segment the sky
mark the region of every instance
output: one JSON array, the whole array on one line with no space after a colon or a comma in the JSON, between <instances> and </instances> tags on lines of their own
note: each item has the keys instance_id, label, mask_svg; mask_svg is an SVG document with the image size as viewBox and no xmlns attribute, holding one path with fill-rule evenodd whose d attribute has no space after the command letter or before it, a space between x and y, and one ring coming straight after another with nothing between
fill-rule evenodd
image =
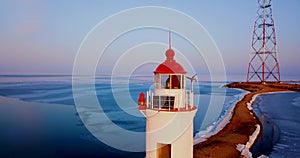
<instances>
[{"instance_id":1,"label":"sky","mask_svg":"<svg viewBox=\"0 0 300 158\"><path fill-rule=\"evenodd\" d=\"M223 58L227 74L232 75L246 75L247 68L249 60L249 55L254 22L256 17L257 0L208 0L193 0L189 1L175 0L105 0L101 1L65 0L1 0L0 3L0 44L0 74L72 74L73 65L76 55L81 43L89 32L99 23L108 17L121 11L132 8L144 6L157 6L171 8L187 14L202 24L212 37L219 49ZM273 0L272 5L277 37L278 56L283 80L294 79L300 79L299 61L300 57L300 28L300 0ZM156 38L152 37L155 33L147 33L146 29L143 34L151 39L145 41L149 41L167 43L167 34L162 36L158 30ZM117 53L109 52L110 58L117 58ZM173 46L176 47L176 34L173 41ZM184 46L179 50L184 54ZM111 66L108 61L104 66ZM121 47L126 43L115 45ZM120 21L121 25L127 21ZM139 41L135 39L135 45Z\"/></svg>"}]
</instances>

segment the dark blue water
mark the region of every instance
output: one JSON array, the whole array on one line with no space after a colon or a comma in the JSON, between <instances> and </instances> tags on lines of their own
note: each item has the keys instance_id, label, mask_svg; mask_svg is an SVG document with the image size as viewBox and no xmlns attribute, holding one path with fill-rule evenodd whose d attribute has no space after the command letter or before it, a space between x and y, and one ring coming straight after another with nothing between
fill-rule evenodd
<instances>
[{"instance_id":1,"label":"dark blue water","mask_svg":"<svg viewBox=\"0 0 300 158\"><path fill-rule=\"evenodd\" d=\"M115 149L103 143L94 137L84 126L75 110L72 88L72 76L62 75L2 75L0 78L0 95L11 98L16 98L28 102L32 102L56 104L63 106L67 106L74 107L74 113L70 116L65 116L66 118L71 117L76 117L78 121L71 131L72 139L65 140L57 138L55 134L47 136L50 139L46 139L40 143L39 151L43 153L54 153L55 157L74 156L74 155L94 157L145 157L145 152L128 152ZM94 92L83 84L80 88L80 95L84 97L96 93L99 102L102 106L103 110L112 122L122 128L130 131L141 132L145 132L145 118L132 115L123 110L122 107L138 113L137 106L138 97L140 92L144 92L153 89L152 76L140 76L122 77L114 78L114 83L111 82L112 78L109 76L97 76L95 79L95 86L96 92ZM201 101L197 104L198 110L194 120L194 132L195 134L216 122L220 116L224 114L231 104L229 104L235 96L241 94L241 91L233 89L223 89L224 82L200 82L194 86L195 97ZM208 109L209 104L211 100L211 96L217 96L217 98L225 97L224 107L222 104L220 113L212 117L205 125L207 126L202 126L204 117ZM29 148L26 144L28 140L24 140L23 145L16 147L26 149L27 156L34 156L35 148ZM131 99L135 103L128 105L120 106L116 100L116 96L123 97L124 100ZM0 146L6 146L6 151L13 151L8 147L14 145L12 140L10 144L9 137L4 144L0 142ZM4 156L9 156L10 152L4 152L0 147L0 153ZM55 118L54 111L46 120ZM64 146L71 146L72 149L63 150ZM129 90L129 96L122 96ZM103 127L110 127L107 124ZM63 128L54 126L53 128ZM30 131L27 127L26 129Z\"/></svg>"},{"instance_id":2,"label":"dark blue water","mask_svg":"<svg viewBox=\"0 0 300 158\"><path fill-rule=\"evenodd\" d=\"M300 97L300 93L294 92L287 93L280 93L268 94L262 95L258 97L254 104L254 111L261 121L263 126L262 133L255 144L252 150L253 152L253 156L257 157L261 155L267 155L273 158L300 157Z\"/></svg>"}]
</instances>

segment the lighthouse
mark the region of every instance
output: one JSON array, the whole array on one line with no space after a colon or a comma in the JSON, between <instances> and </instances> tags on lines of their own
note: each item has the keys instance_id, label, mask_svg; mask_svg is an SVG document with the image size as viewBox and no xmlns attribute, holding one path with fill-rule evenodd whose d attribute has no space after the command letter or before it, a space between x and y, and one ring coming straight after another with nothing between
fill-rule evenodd
<instances>
[{"instance_id":1,"label":"lighthouse","mask_svg":"<svg viewBox=\"0 0 300 158\"><path fill-rule=\"evenodd\" d=\"M169 36L169 48L165 51L166 60L158 66L154 72L154 91L147 91L145 95L142 91L138 100L139 110L146 118L146 158L193 158L193 119L197 110L197 109L194 105L192 87L191 90L186 89L186 70L174 59L175 53L171 46L170 33Z\"/></svg>"}]
</instances>

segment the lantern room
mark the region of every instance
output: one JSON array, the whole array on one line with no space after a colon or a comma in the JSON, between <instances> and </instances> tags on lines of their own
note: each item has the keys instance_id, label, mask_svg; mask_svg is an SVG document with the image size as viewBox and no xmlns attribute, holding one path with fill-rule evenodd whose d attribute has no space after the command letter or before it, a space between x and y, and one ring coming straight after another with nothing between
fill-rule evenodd
<instances>
[{"instance_id":1,"label":"lantern room","mask_svg":"<svg viewBox=\"0 0 300 158\"><path fill-rule=\"evenodd\" d=\"M170 44L169 47L165 52L166 60L159 65L154 72L154 92L148 91L146 95L146 99L143 99L144 94L141 95L139 100L146 100L143 102L138 102L143 108L174 111L179 111L191 109L194 105L193 104L193 94L191 90L186 90L186 72L182 66L174 59L175 53Z\"/></svg>"},{"instance_id":2,"label":"lantern room","mask_svg":"<svg viewBox=\"0 0 300 158\"><path fill-rule=\"evenodd\" d=\"M169 48L166 52L166 57L167 59L157 67L154 73L154 84L156 89L162 89L160 88L169 89L184 89L185 87L185 75L186 73L182 66L174 60L175 53L174 53L173 49Z\"/></svg>"}]
</instances>

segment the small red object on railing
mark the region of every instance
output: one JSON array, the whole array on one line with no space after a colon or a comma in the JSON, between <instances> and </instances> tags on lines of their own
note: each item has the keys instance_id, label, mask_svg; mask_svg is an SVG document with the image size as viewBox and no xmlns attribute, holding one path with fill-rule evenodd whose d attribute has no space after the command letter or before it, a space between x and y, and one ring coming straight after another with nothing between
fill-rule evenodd
<instances>
[{"instance_id":1,"label":"small red object on railing","mask_svg":"<svg viewBox=\"0 0 300 158\"><path fill-rule=\"evenodd\" d=\"M146 100L144 96L144 94L145 93L141 92L138 100L138 105L141 106L146 106Z\"/></svg>"}]
</instances>

